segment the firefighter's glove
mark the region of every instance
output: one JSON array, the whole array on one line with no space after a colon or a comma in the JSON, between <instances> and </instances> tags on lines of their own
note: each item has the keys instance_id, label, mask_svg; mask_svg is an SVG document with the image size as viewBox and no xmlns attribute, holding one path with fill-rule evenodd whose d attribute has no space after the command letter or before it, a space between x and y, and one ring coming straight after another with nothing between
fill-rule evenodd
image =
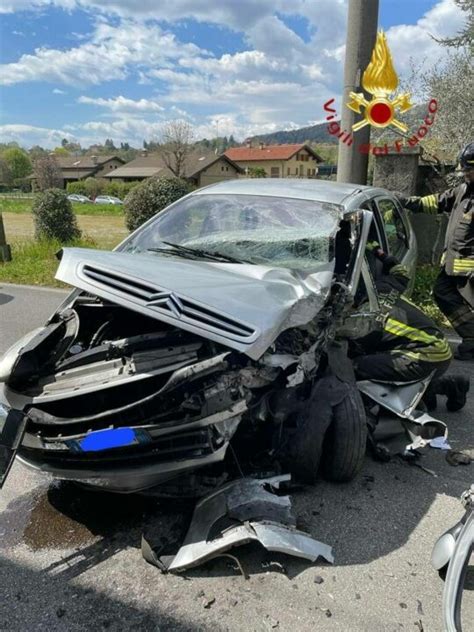
<instances>
[{"instance_id":1,"label":"firefighter's glove","mask_svg":"<svg viewBox=\"0 0 474 632\"><path fill-rule=\"evenodd\" d=\"M384 252L380 245L377 241L373 241L371 242L367 242L366 247L366 251L371 253L375 256L379 258L381 258L384 254Z\"/></svg>"},{"instance_id":2,"label":"firefighter's glove","mask_svg":"<svg viewBox=\"0 0 474 632\"><path fill-rule=\"evenodd\" d=\"M373 242L367 242L366 246L366 250L370 252L372 252L375 250L380 248L380 244L376 241L371 241Z\"/></svg>"}]
</instances>

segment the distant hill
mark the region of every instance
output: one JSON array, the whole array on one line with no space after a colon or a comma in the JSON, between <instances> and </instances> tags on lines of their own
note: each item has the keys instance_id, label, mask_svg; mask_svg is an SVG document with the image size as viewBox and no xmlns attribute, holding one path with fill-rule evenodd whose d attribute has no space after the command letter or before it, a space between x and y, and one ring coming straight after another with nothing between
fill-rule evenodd
<instances>
[{"instance_id":1,"label":"distant hill","mask_svg":"<svg viewBox=\"0 0 474 632\"><path fill-rule=\"evenodd\" d=\"M302 143L306 142L317 143L324 143L337 144L337 138L327 132L327 123L322 123L316 125L304 127L298 129L285 131L279 131L267 134L253 136L250 140L255 143L262 142L266 144L275 144Z\"/></svg>"},{"instance_id":2,"label":"distant hill","mask_svg":"<svg viewBox=\"0 0 474 632\"><path fill-rule=\"evenodd\" d=\"M337 144L338 138L328 133L327 128L328 124L325 122L319 124L300 128L295 130L279 131L267 134L257 135L249 139L254 143L262 142L269 144L304 143L304 142L326 144ZM427 112L427 104L415 105L415 106L401 118L407 123L413 132L418 128ZM399 138L399 136L393 134L386 129L383 134L388 137ZM375 139L381 137L381 132L377 132Z\"/></svg>"}]
</instances>

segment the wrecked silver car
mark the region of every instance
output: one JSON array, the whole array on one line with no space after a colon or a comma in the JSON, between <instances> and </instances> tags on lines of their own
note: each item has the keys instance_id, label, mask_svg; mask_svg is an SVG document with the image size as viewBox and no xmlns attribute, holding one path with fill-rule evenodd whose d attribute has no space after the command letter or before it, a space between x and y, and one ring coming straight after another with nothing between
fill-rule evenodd
<instances>
[{"instance_id":1,"label":"wrecked silver car","mask_svg":"<svg viewBox=\"0 0 474 632\"><path fill-rule=\"evenodd\" d=\"M344 350L343 333L376 325L379 307L363 252L372 226L380 243L398 255L411 268L416 260L416 245L404 212L385 190L310 180L237 180L200 189L173 204L136 231L113 252L65 247L56 278L76 288L45 325L16 343L0 361L0 475L5 478L15 453L24 464L60 477L124 493L156 487L187 490L206 480L225 480L227 475L275 470L275 462L311 482L320 470L331 480L349 480L359 472L365 452L367 433L365 409ZM429 433L414 432L421 442L444 433L444 428L428 423ZM366 310L353 313L354 297L362 288L367 297ZM393 231L384 225L382 213L392 204ZM398 417L412 416L414 407L402 402ZM415 387L409 399L418 401L424 389ZM337 238L344 223L344 241ZM371 396L370 383L364 390Z\"/></svg>"}]
</instances>

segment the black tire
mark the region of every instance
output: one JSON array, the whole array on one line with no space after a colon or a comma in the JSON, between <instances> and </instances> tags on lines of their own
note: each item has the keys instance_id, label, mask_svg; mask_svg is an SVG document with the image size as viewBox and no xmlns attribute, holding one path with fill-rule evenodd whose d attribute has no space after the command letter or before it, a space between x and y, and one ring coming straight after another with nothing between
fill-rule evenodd
<instances>
[{"instance_id":1,"label":"black tire","mask_svg":"<svg viewBox=\"0 0 474 632\"><path fill-rule=\"evenodd\" d=\"M364 407L360 393L353 386L345 398L333 408L333 417L324 439L321 458L321 468L323 476L328 480L338 482L345 482L354 479L361 470L366 452L367 432L367 421Z\"/></svg>"},{"instance_id":2,"label":"black tire","mask_svg":"<svg viewBox=\"0 0 474 632\"><path fill-rule=\"evenodd\" d=\"M321 456L325 433L327 427L330 422L331 416L331 411L329 410L327 416L327 422L324 421L324 415L318 415L317 409L310 403L300 411L301 419L297 430L289 464L291 471L297 480L309 484L314 484L317 479L320 466Z\"/></svg>"}]
</instances>

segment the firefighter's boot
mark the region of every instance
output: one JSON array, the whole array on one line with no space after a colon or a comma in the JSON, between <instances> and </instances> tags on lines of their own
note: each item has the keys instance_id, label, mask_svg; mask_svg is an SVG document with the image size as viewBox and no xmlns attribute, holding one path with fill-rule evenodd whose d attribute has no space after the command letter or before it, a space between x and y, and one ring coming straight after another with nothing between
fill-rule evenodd
<instances>
[{"instance_id":1,"label":"firefighter's boot","mask_svg":"<svg viewBox=\"0 0 474 632\"><path fill-rule=\"evenodd\" d=\"M457 348L454 354L454 358L458 360L467 361L474 361L474 340L464 340Z\"/></svg>"},{"instance_id":2,"label":"firefighter's boot","mask_svg":"<svg viewBox=\"0 0 474 632\"><path fill-rule=\"evenodd\" d=\"M447 397L446 404L448 411L454 412L460 410L466 404L466 398L470 385L469 379L463 376L457 375L449 375L433 380L432 385L434 392Z\"/></svg>"}]
</instances>

